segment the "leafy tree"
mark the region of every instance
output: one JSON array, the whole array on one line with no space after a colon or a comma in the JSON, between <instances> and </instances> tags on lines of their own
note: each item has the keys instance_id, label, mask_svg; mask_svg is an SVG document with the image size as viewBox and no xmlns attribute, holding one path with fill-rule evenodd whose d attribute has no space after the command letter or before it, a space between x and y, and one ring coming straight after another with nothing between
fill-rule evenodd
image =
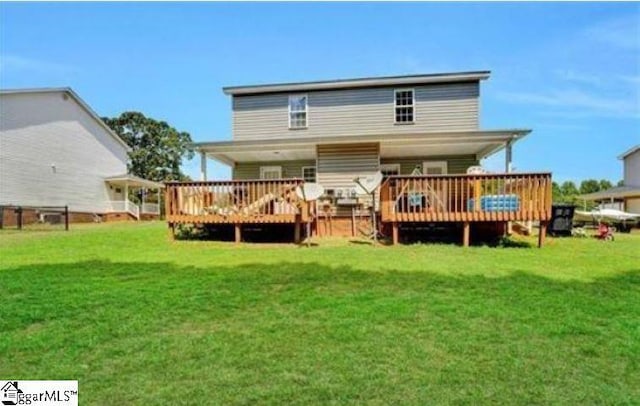
<instances>
[{"instance_id":1,"label":"leafy tree","mask_svg":"<svg viewBox=\"0 0 640 406\"><path fill-rule=\"evenodd\" d=\"M558 203L566 202L565 201L564 195L561 187L556 181L552 182L552 201Z\"/></svg>"},{"instance_id":2,"label":"leafy tree","mask_svg":"<svg viewBox=\"0 0 640 406\"><path fill-rule=\"evenodd\" d=\"M609 189L613 187L612 183L609 180L603 179L599 181L599 187L601 191Z\"/></svg>"},{"instance_id":3,"label":"leafy tree","mask_svg":"<svg viewBox=\"0 0 640 406\"><path fill-rule=\"evenodd\" d=\"M616 186L618 186L619 187L624 186L624 180L620 180L618 181Z\"/></svg>"},{"instance_id":4,"label":"leafy tree","mask_svg":"<svg viewBox=\"0 0 640 406\"><path fill-rule=\"evenodd\" d=\"M581 182L580 187L580 194L585 194L592 193L600 191L600 184L597 180L593 179L589 179Z\"/></svg>"},{"instance_id":5,"label":"leafy tree","mask_svg":"<svg viewBox=\"0 0 640 406\"><path fill-rule=\"evenodd\" d=\"M130 162L128 166L129 172L137 176L154 181L188 180L188 177L180 169L183 159L193 159L194 153L190 145L192 141L189 133L178 131L165 122L152 119L139 112L124 112L120 116L112 118L102 118L105 123L133 149L129 154Z\"/></svg>"},{"instance_id":6,"label":"leafy tree","mask_svg":"<svg viewBox=\"0 0 640 406\"><path fill-rule=\"evenodd\" d=\"M562 183L561 187L562 195L566 198L572 197L578 194L579 194L579 192L574 182L570 181L566 181Z\"/></svg>"}]
</instances>

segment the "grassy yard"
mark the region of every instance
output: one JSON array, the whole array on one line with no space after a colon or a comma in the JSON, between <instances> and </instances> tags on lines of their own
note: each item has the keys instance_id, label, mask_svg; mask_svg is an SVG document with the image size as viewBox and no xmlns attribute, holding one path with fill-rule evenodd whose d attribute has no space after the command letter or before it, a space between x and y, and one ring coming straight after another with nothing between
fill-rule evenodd
<instances>
[{"instance_id":1,"label":"grassy yard","mask_svg":"<svg viewBox=\"0 0 640 406\"><path fill-rule=\"evenodd\" d=\"M74 226L70 232L0 232L0 377L9 379L78 379L81 404L185 404L314 403L422 404L445 403L593 403L630 404L640 402L640 235L619 235L613 244L587 239L550 239L545 248L498 248L425 245L378 247L331 240L310 249L287 245L240 245L193 241L169 242L163 223Z\"/></svg>"}]
</instances>

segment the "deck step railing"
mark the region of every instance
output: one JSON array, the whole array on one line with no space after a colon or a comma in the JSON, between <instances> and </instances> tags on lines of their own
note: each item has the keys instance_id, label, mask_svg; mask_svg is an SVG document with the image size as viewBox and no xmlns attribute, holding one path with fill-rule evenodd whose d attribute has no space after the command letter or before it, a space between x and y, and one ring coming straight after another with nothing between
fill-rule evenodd
<instances>
[{"instance_id":1,"label":"deck step railing","mask_svg":"<svg viewBox=\"0 0 640 406\"><path fill-rule=\"evenodd\" d=\"M167 183L165 192L166 196L165 204L167 220L172 223L186 222L191 223L267 223L294 222L298 220L306 221L309 206L296 195L295 188L303 183L303 179L274 179L272 180L242 180L220 181L180 182Z\"/></svg>"},{"instance_id":2,"label":"deck step railing","mask_svg":"<svg viewBox=\"0 0 640 406\"><path fill-rule=\"evenodd\" d=\"M449 221L478 221L549 220L551 213L551 175L547 173L525 173L521 174L500 174L392 176L385 180L381 187L381 219L386 222L426 222Z\"/></svg>"},{"instance_id":3,"label":"deck step railing","mask_svg":"<svg viewBox=\"0 0 640 406\"><path fill-rule=\"evenodd\" d=\"M130 214L137 219L141 218L140 217L140 207L136 204L128 200L121 200L117 201L110 201L111 212L125 213L125 212Z\"/></svg>"}]
</instances>

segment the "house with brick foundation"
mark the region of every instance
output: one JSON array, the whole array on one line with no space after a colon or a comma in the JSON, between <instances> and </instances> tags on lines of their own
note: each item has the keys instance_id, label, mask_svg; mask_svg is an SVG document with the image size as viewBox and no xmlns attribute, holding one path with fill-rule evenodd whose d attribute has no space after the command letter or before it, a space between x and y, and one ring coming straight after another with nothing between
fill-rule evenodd
<instances>
[{"instance_id":1,"label":"house with brick foundation","mask_svg":"<svg viewBox=\"0 0 640 406\"><path fill-rule=\"evenodd\" d=\"M2 224L9 225L18 221L15 213L20 213L23 223L42 221L54 218L62 212L61 208L66 207L70 215L69 220L79 222L121 220L136 220L160 217L160 191L164 185L128 174L127 167L129 148L72 89L67 88L0 90L0 206L2 210Z\"/></svg>"},{"instance_id":2,"label":"house with brick foundation","mask_svg":"<svg viewBox=\"0 0 640 406\"><path fill-rule=\"evenodd\" d=\"M548 221L551 209L551 173L513 173L512 168L512 146L529 133L529 129L480 129L480 85L491 76L489 71L461 72L225 87L222 91L231 98L232 136L227 141L202 142L194 145L201 158L201 181L166 184L168 225L191 224L232 233L239 242L245 234L260 231L274 235L286 233L298 240L306 229L299 225L312 221L311 234L321 236L347 236L368 235L367 226L375 215L380 231L394 243L421 232L452 236L467 244L473 234L485 230L504 230L507 223L513 221ZM480 166L480 161L504 149L506 158L503 173L486 173ZM324 189L324 195L314 202L302 201L295 188L306 182L319 183ZM228 165L233 173L230 180L211 180L207 178L207 163L209 159ZM372 195L364 192L356 180L373 176L382 172L383 182Z\"/></svg>"}]
</instances>

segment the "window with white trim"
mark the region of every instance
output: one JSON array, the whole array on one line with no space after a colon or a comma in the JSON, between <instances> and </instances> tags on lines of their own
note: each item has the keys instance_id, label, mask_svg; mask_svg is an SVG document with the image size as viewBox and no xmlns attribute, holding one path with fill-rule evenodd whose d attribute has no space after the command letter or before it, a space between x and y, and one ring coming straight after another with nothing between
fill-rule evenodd
<instances>
[{"instance_id":1,"label":"window with white trim","mask_svg":"<svg viewBox=\"0 0 640 406\"><path fill-rule=\"evenodd\" d=\"M400 175L400 164L394 163L390 164L381 164L380 166L380 170L384 178L394 175Z\"/></svg>"},{"instance_id":2,"label":"window with white trim","mask_svg":"<svg viewBox=\"0 0 640 406\"><path fill-rule=\"evenodd\" d=\"M282 178L282 168L279 166L261 166L260 169L260 179L278 179Z\"/></svg>"},{"instance_id":3,"label":"window with white trim","mask_svg":"<svg viewBox=\"0 0 640 406\"><path fill-rule=\"evenodd\" d=\"M302 167L302 177L305 182L316 182L316 167L314 166L304 166L306 167Z\"/></svg>"},{"instance_id":4,"label":"window with white trim","mask_svg":"<svg viewBox=\"0 0 640 406\"><path fill-rule=\"evenodd\" d=\"M414 108L415 102L413 89L396 89L394 92L394 102L395 124L409 124L414 122Z\"/></svg>"},{"instance_id":5,"label":"window with white trim","mask_svg":"<svg viewBox=\"0 0 640 406\"><path fill-rule=\"evenodd\" d=\"M423 175L442 175L447 174L448 169L447 165L447 161L424 161L423 164Z\"/></svg>"},{"instance_id":6,"label":"window with white trim","mask_svg":"<svg viewBox=\"0 0 640 406\"><path fill-rule=\"evenodd\" d=\"M307 127L308 101L308 95L289 95L289 129L299 129Z\"/></svg>"}]
</instances>

